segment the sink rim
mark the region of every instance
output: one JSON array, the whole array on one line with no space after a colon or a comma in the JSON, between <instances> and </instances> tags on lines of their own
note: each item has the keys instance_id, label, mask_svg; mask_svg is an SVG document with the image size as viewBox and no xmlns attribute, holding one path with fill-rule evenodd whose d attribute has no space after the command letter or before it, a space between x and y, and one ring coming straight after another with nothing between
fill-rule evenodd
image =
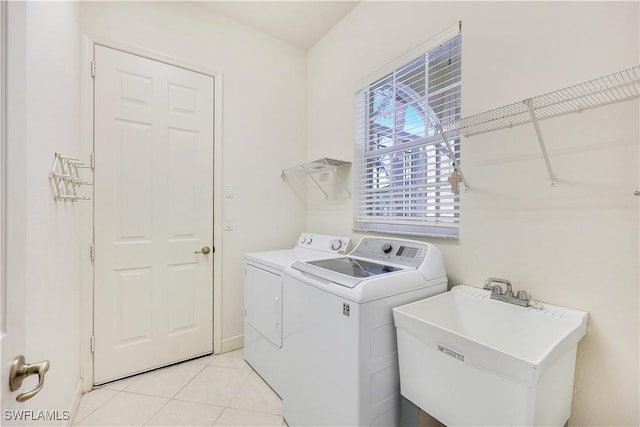
<instances>
[{"instance_id":1,"label":"sink rim","mask_svg":"<svg viewBox=\"0 0 640 427\"><path fill-rule=\"evenodd\" d=\"M490 299L490 291L462 284L454 287L448 292L398 307L393 309L396 328L402 329L415 336L422 335L421 341L428 338L430 344L448 344L467 355L464 363L476 366L510 378L530 383L536 379L543 370L567 350L575 346L586 333L588 318L588 312L542 303L542 308L522 307ZM422 316L406 311L413 306L427 306L421 310L429 313L430 307L443 301L449 301L458 308L461 304L456 301L456 297L474 299L482 302L481 310L486 311L488 307L498 307L502 313L521 313L526 316L529 324L535 323L535 316L544 316L545 328L549 328L549 320L561 322L563 328L552 338L528 352L514 347L496 345L496 340L487 342L470 333L453 329L444 321L440 322L428 316ZM501 339L503 344L508 341ZM523 369L529 373L524 374ZM483 316L482 312L477 316Z\"/></svg>"}]
</instances>

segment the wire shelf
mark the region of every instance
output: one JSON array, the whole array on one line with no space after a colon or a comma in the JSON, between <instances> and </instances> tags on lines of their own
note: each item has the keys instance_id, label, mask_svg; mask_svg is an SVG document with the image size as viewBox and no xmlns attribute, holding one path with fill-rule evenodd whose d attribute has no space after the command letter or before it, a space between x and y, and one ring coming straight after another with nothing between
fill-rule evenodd
<instances>
[{"instance_id":1,"label":"wire shelf","mask_svg":"<svg viewBox=\"0 0 640 427\"><path fill-rule=\"evenodd\" d=\"M453 121L441 123L444 132L459 131L466 136L512 127L533 122L531 111L535 111L535 117L540 120L571 113L580 112L587 109L629 100L640 97L640 65L601 77L511 104Z\"/></svg>"},{"instance_id":2,"label":"wire shelf","mask_svg":"<svg viewBox=\"0 0 640 427\"><path fill-rule=\"evenodd\" d=\"M284 177L288 173L295 173L307 175L324 195L326 199L329 196L327 192L313 176L313 174L329 171L337 178L349 196L351 196L351 192L344 182L339 178L335 171L337 167L351 164L351 162L327 158L322 158L317 160L298 165L285 169L281 169L281 176Z\"/></svg>"},{"instance_id":3,"label":"wire shelf","mask_svg":"<svg viewBox=\"0 0 640 427\"><path fill-rule=\"evenodd\" d=\"M317 173L331 170L339 166L350 164L350 162L339 160L327 158L323 158L317 160L298 165L282 170L281 173L283 175L287 173L302 173L304 174Z\"/></svg>"}]
</instances>

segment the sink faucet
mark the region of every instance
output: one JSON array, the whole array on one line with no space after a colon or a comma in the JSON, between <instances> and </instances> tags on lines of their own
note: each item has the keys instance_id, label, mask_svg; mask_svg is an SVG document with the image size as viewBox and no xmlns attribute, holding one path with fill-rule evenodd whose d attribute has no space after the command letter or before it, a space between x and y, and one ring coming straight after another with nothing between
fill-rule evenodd
<instances>
[{"instance_id":1,"label":"sink faucet","mask_svg":"<svg viewBox=\"0 0 640 427\"><path fill-rule=\"evenodd\" d=\"M486 290L491 290L491 299L493 299L525 307L530 306L530 298L527 292L522 290L515 295L512 289L512 285L510 281L505 279L495 278L491 277L486 280L483 288ZM502 287L498 284L492 285L493 282L506 285L506 292L503 292Z\"/></svg>"}]
</instances>

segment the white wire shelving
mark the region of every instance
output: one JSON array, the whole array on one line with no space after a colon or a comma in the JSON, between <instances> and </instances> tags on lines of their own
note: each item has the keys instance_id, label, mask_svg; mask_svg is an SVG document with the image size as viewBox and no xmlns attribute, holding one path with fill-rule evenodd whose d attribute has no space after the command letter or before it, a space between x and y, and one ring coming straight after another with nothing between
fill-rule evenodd
<instances>
[{"instance_id":1,"label":"white wire shelving","mask_svg":"<svg viewBox=\"0 0 640 427\"><path fill-rule=\"evenodd\" d=\"M305 163L284 169L281 169L281 177L283 177L289 173L294 173L307 175L324 195L328 199L328 194L327 192L314 177L313 174L324 172L331 172L347 193L351 198L351 192L340 177L337 175L336 170L338 167L351 164L351 162L327 158L322 158L317 160Z\"/></svg>"},{"instance_id":2,"label":"white wire shelving","mask_svg":"<svg viewBox=\"0 0 640 427\"><path fill-rule=\"evenodd\" d=\"M547 168L549 176L549 186L554 187L558 184L548 156L538 121L567 114L580 112L593 108L634 99L640 97L640 66L635 66L624 70L520 101L456 120L441 123L441 135L447 144L446 133L457 131L466 137L478 134L512 127L529 123L533 124ZM468 187L466 182L463 177L464 186Z\"/></svg>"},{"instance_id":3,"label":"white wire shelving","mask_svg":"<svg viewBox=\"0 0 640 427\"><path fill-rule=\"evenodd\" d=\"M54 160L49 173L49 178L51 183L55 201L66 201L89 200L92 198L78 195L77 190L81 185L93 185L80 177L79 169L89 169L93 167L82 162L76 157L72 157L56 152L54 155Z\"/></svg>"}]
</instances>

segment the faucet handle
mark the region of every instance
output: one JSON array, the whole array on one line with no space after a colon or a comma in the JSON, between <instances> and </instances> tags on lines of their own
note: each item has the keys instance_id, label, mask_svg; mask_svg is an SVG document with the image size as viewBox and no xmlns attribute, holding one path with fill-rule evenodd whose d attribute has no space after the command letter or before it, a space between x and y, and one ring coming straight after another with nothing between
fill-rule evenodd
<instances>
[{"instance_id":1,"label":"faucet handle","mask_svg":"<svg viewBox=\"0 0 640 427\"><path fill-rule=\"evenodd\" d=\"M509 297L513 297L515 296L513 292L511 283L507 283L506 285L507 289L506 290L505 295Z\"/></svg>"},{"instance_id":2,"label":"faucet handle","mask_svg":"<svg viewBox=\"0 0 640 427\"><path fill-rule=\"evenodd\" d=\"M501 283L506 285L509 290L511 287L511 283L509 280L500 278L490 277L485 281L483 289L487 290L491 290L493 288L490 284L494 282Z\"/></svg>"},{"instance_id":3,"label":"faucet handle","mask_svg":"<svg viewBox=\"0 0 640 427\"><path fill-rule=\"evenodd\" d=\"M500 285L496 284L497 285L493 285L492 290L492 294L495 295L504 295L502 288Z\"/></svg>"},{"instance_id":4,"label":"faucet handle","mask_svg":"<svg viewBox=\"0 0 640 427\"><path fill-rule=\"evenodd\" d=\"M527 301L531 300L529 295L526 291L522 290L521 290L519 291L518 292L516 298L520 300Z\"/></svg>"}]
</instances>

